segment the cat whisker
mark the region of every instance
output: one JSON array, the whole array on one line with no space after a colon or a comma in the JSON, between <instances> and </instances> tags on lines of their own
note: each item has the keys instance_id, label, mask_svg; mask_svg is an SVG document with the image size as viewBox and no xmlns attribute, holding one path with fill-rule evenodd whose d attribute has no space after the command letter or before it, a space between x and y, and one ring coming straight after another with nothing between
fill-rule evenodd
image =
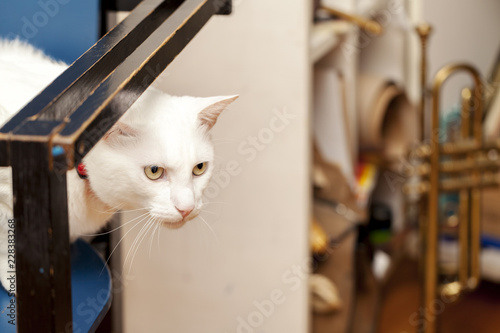
<instances>
[{"instance_id":1,"label":"cat whisker","mask_svg":"<svg viewBox=\"0 0 500 333\"><path fill-rule=\"evenodd\" d=\"M149 253L149 258L151 258L151 252L152 246L154 239L155 234L157 231L160 225L157 221L157 219L156 217L153 221L154 226L155 225L151 234L150 240Z\"/></svg>"},{"instance_id":2,"label":"cat whisker","mask_svg":"<svg viewBox=\"0 0 500 333\"><path fill-rule=\"evenodd\" d=\"M147 229L144 232L139 242L136 246L135 250L131 259L129 267L129 273L130 275L130 271L133 264L134 259L142 243L147 236L148 232L154 227L154 223L155 219L153 217L153 219L149 221Z\"/></svg>"},{"instance_id":3,"label":"cat whisker","mask_svg":"<svg viewBox=\"0 0 500 333\"><path fill-rule=\"evenodd\" d=\"M157 228L156 218L154 219L153 219L151 228L148 230L151 230L149 237L150 244L149 248L149 252L148 253L150 259L151 255L151 248L153 241L155 232Z\"/></svg>"},{"instance_id":4,"label":"cat whisker","mask_svg":"<svg viewBox=\"0 0 500 333\"><path fill-rule=\"evenodd\" d=\"M110 207L109 209L103 211L95 209L92 210L99 212L97 213L102 213L104 214L112 212L115 212L119 210L121 206L123 206L122 202L121 204L118 205L114 207Z\"/></svg>"},{"instance_id":5,"label":"cat whisker","mask_svg":"<svg viewBox=\"0 0 500 333\"><path fill-rule=\"evenodd\" d=\"M158 251L160 250L160 237L161 231L163 228L161 224L159 222L158 224L159 228L158 229L157 241Z\"/></svg>"},{"instance_id":6,"label":"cat whisker","mask_svg":"<svg viewBox=\"0 0 500 333\"><path fill-rule=\"evenodd\" d=\"M133 252L135 248L135 247L139 240L142 236L145 230L149 225L150 221L154 218L151 216L149 216L148 220L144 223L138 234L137 234L128 251L126 257L124 261L124 266L126 266L129 257L132 251ZM129 266L129 270L128 273L130 273L131 266Z\"/></svg>"},{"instance_id":7,"label":"cat whisker","mask_svg":"<svg viewBox=\"0 0 500 333\"><path fill-rule=\"evenodd\" d=\"M149 210L149 208L147 207L140 208L128 210L121 210L120 207L124 205L122 204L120 204L116 206L103 211L98 210L94 209L99 213L103 213L104 214L112 212L120 211L122 213L136 212L137 211Z\"/></svg>"},{"instance_id":8,"label":"cat whisker","mask_svg":"<svg viewBox=\"0 0 500 333\"><path fill-rule=\"evenodd\" d=\"M123 240L127 235L129 233L138 225L145 219L145 217L139 221L135 223L135 225L130 228L121 238L117 243L111 252L104 265L103 266L103 267L100 274L104 271L105 268L112 256L115 251ZM125 225L129 223L128 221L127 223L123 225Z\"/></svg>"},{"instance_id":9,"label":"cat whisker","mask_svg":"<svg viewBox=\"0 0 500 333\"><path fill-rule=\"evenodd\" d=\"M141 208L129 210L120 210L121 213L127 213L139 211L146 210L150 211L149 210L149 208L147 207L143 207L145 208Z\"/></svg>"},{"instance_id":10,"label":"cat whisker","mask_svg":"<svg viewBox=\"0 0 500 333\"><path fill-rule=\"evenodd\" d=\"M202 211L202 215L204 213L209 213L214 215L218 215L218 213L211 211L203 209Z\"/></svg>"},{"instance_id":11,"label":"cat whisker","mask_svg":"<svg viewBox=\"0 0 500 333\"><path fill-rule=\"evenodd\" d=\"M201 216L199 216L200 218L203 222L208 228L211 232L214 237L219 244L220 241L214 230L205 219Z\"/></svg>"},{"instance_id":12,"label":"cat whisker","mask_svg":"<svg viewBox=\"0 0 500 333\"><path fill-rule=\"evenodd\" d=\"M223 204L225 205L229 203L227 202L221 202L211 201L209 202L204 202L204 205L215 204Z\"/></svg>"},{"instance_id":13,"label":"cat whisker","mask_svg":"<svg viewBox=\"0 0 500 333\"><path fill-rule=\"evenodd\" d=\"M103 232L104 233L90 234L80 234L80 236L91 236L91 237L95 236L99 236L111 233L123 227L144 216L148 214L148 212L145 213L123 224L121 224L117 227L109 231Z\"/></svg>"}]
</instances>

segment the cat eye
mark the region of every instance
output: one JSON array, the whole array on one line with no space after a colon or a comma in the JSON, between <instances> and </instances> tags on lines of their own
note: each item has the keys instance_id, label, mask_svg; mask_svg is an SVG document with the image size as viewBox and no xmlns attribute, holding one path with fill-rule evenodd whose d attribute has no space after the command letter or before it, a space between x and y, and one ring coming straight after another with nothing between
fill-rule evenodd
<instances>
[{"instance_id":1,"label":"cat eye","mask_svg":"<svg viewBox=\"0 0 500 333\"><path fill-rule=\"evenodd\" d=\"M202 175L206 170L208 165L208 162L204 162L196 165L193 169L193 175L198 176Z\"/></svg>"},{"instance_id":2,"label":"cat eye","mask_svg":"<svg viewBox=\"0 0 500 333\"><path fill-rule=\"evenodd\" d=\"M144 168L144 171L147 177L152 180L156 180L160 178L163 174L164 173L164 169L155 165L151 165Z\"/></svg>"}]
</instances>

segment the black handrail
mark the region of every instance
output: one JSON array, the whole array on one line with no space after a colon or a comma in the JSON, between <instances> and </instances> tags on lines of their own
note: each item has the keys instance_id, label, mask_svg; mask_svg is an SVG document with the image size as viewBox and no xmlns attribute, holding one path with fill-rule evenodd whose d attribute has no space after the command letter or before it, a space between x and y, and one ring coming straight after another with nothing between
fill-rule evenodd
<instances>
[{"instance_id":1,"label":"black handrail","mask_svg":"<svg viewBox=\"0 0 500 333\"><path fill-rule=\"evenodd\" d=\"M14 201L14 217L16 222L17 322L18 332L67 332L72 320L69 240L66 180L66 172L81 160L181 51L214 14L230 14L231 0L146 0L139 4L125 20L102 38L0 129L0 166L12 166Z\"/></svg>"}]
</instances>

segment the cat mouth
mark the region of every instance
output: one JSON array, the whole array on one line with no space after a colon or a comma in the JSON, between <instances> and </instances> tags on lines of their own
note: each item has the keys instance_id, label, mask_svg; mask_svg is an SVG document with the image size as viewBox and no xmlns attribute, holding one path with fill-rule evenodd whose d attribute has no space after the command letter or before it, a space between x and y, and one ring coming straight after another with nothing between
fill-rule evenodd
<instances>
[{"instance_id":1,"label":"cat mouth","mask_svg":"<svg viewBox=\"0 0 500 333\"><path fill-rule=\"evenodd\" d=\"M178 229L180 228L189 221L193 219L198 216L199 212L200 211L193 211L192 213L183 218L181 218L177 220L166 219L160 220L160 223L167 228L172 229Z\"/></svg>"},{"instance_id":2,"label":"cat mouth","mask_svg":"<svg viewBox=\"0 0 500 333\"><path fill-rule=\"evenodd\" d=\"M163 220L162 225L170 229L178 229L182 227L187 221L187 219L182 219L182 220L175 222L168 221L164 221Z\"/></svg>"}]
</instances>

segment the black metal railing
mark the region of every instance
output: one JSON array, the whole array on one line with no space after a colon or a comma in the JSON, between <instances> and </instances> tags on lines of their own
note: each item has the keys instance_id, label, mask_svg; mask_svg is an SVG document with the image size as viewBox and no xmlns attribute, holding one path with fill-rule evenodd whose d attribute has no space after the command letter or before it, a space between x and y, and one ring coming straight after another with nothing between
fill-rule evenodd
<instances>
[{"instance_id":1,"label":"black metal railing","mask_svg":"<svg viewBox=\"0 0 500 333\"><path fill-rule=\"evenodd\" d=\"M101 39L0 129L0 166L12 166L16 244L17 300L17 332L66 332L72 320L70 267L70 253L66 180L66 171L74 167L92 148L190 41L214 14L229 14L231 7L231 0L146 0L139 4L125 20Z\"/></svg>"}]
</instances>

